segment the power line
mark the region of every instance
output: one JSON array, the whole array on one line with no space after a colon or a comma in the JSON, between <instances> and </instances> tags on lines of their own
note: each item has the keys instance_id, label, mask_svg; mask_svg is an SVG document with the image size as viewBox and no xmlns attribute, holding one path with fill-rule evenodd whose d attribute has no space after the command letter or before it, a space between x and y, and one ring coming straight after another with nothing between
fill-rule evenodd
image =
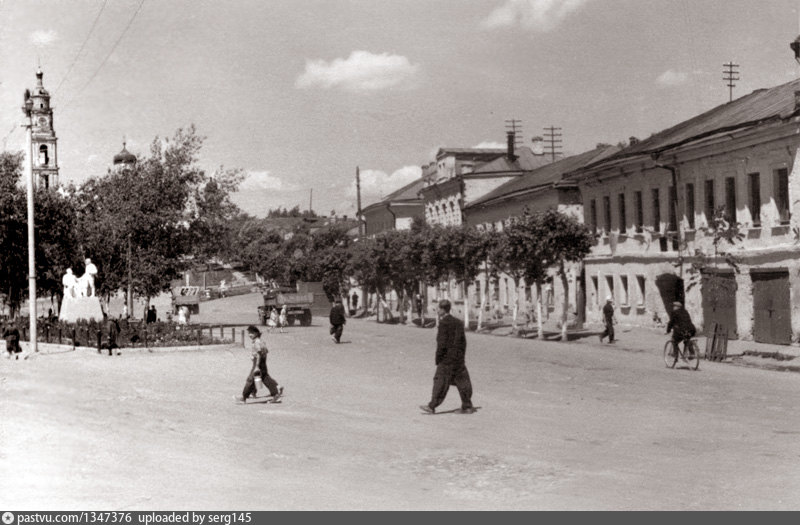
<instances>
[{"instance_id":1,"label":"power line","mask_svg":"<svg viewBox=\"0 0 800 525\"><path fill-rule=\"evenodd\" d=\"M735 69L740 65L730 62L722 65L727 69L723 71L723 80L729 82L726 84L729 88L729 102L732 101L732 92L735 85L734 81L741 79L737 76L740 72Z\"/></svg>"},{"instance_id":2,"label":"power line","mask_svg":"<svg viewBox=\"0 0 800 525\"><path fill-rule=\"evenodd\" d=\"M543 128L545 132L544 134L546 143L548 148L549 148L552 160L555 161L556 155L560 153L561 146L562 140L561 141L562 134L556 132L560 132L563 128L557 127L550 126L552 127Z\"/></svg>"},{"instance_id":3,"label":"power line","mask_svg":"<svg viewBox=\"0 0 800 525\"><path fill-rule=\"evenodd\" d=\"M67 71L61 81L55 89L54 94L58 93L59 90L69 75L85 47L96 26L98 21L106 6L107 0L104 0L102 5L93 22L91 27L82 44L75 56Z\"/></svg>"},{"instance_id":4,"label":"power line","mask_svg":"<svg viewBox=\"0 0 800 525\"><path fill-rule=\"evenodd\" d=\"M126 26L114 44L109 52L89 79L80 89L76 95L69 100L64 106L65 107L69 106L73 100L85 90L91 83L103 67L113 53L120 42L131 26L145 1L146 0L141 0L137 8Z\"/></svg>"}]
</instances>

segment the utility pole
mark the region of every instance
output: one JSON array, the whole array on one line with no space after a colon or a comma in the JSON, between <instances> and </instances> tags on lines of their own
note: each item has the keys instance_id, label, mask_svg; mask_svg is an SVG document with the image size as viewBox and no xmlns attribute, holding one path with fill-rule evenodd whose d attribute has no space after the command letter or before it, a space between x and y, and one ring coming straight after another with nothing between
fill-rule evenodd
<instances>
[{"instance_id":1,"label":"utility pole","mask_svg":"<svg viewBox=\"0 0 800 525\"><path fill-rule=\"evenodd\" d=\"M358 231L358 236L360 240L364 234L362 227L363 225L361 204L360 179L360 171L358 165L356 168L357 200L357 209Z\"/></svg>"},{"instance_id":2,"label":"utility pole","mask_svg":"<svg viewBox=\"0 0 800 525\"><path fill-rule=\"evenodd\" d=\"M309 215L310 215L313 208L312 209L313 195L313 188L310 189L309 206Z\"/></svg>"},{"instance_id":3,"label":"utility pole","mask_svg":"<svg viewBox=\"0 0 800 525\"><path fill-rule=\"evenodd\" d=\"M723 72L723 80L729 82L726 84L729 88L729 102L732 101L732 90L735 85L734 81L741 80L738 76L739 72L736 68L740 65L731 62L722 65L726 68Z\"/></svg>"},{"instance_id":4,"label":"utility pole","mask_svg":"<svg viewBox=\"0 0 800 525\"><path fill-rule=\"evenodd\" d=\"M511 132L514 133L514 144L515 148L521 144L522 140L522 121L518 119L505 119L506 131L507 133Z\"/></svg>"},{"instance_id":5,"label":"utility pole","mask_svg":"<svg viewBox=\"0 0 800 525\"><path fill-rule=\"evenodd\" d=\"M560 132L563 128L550 126L552 127L544 128L545 141L550 151L552 161L555 161L557 154L560 154L561 145L562 141L561 139L562 135Z\"/></svg>"},{"instance_id":6,"label":"utility pole","mask_svg":"<svg viewBox=\"0 0 800 525\"><path fill-rule=\"evenodd\" d=\"M38 352L37 339L37 322L36 299L37 295L36 284L35 261L34 216L34 183L32 167L32 116L33 102L30 92L26 90L22 109L26 119L24 126L26 130L26 153L25 172L27 183L28 252L29 296L30 352Z\"/></svg>"}]
</instances>

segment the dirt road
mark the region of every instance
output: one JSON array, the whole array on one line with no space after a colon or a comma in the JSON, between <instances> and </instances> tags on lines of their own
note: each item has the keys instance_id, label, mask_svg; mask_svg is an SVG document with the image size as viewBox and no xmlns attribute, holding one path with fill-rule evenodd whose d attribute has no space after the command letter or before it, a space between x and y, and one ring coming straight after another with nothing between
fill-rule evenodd
<instances>
[{"instance_id":1,"label":"dirt road","mask_svg":"<svg viewBox=\"0 0 800 525\"><path fill-rule=\"evenodd\" d=\"M234 405L249 368L249 351L241 348L171 352L128 351L114 358L85 350L37 356L24 362L0 359L0 507L12 509L151 510L184 509L647 509L800 509L800 415L797 410L800 376L703 362L699 372L665 369L656 349L638 352L581 344L548 343L468 334L467 360L475 390L476 414L424 414L416 407L430 399L435 331L350 320L340 346L331 342L324 319L316 318L313 326L267 335L270 373L287 389L283 404ZM441 410L454 410L460 405L454 387Z\"/></svg>"}]
</instances>

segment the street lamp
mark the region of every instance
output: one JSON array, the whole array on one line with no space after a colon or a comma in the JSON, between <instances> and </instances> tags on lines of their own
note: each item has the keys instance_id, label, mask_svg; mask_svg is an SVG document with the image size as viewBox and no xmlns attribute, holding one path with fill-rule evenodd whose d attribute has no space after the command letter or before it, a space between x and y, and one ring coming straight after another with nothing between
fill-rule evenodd
<instances>
[{"instance_id":1,"label":"street lamp","mask_svg":"<svg viewBox=\"0 0 800 525\"><path fill-rule=\"evenodd\" d=\"M27 183L27 211L28 233L28 262L29 284L29 304L30 352L38 352L36 322L36 286L35 263L34 222L34 185L32 165L32 117L33 101L29 90L25 90L24 103L22 109L26 119L24 126L26 130L26 155L25 172Z\"/></svg>"}]
</instances>

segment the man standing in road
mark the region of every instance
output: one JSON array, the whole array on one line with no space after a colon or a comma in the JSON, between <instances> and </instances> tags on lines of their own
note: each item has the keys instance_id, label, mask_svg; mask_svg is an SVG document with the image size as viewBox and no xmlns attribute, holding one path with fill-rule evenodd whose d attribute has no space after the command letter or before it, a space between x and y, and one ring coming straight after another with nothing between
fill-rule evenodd
<instances>
[{"instance_id":1,"label":"man standing in road","mask_svg":"<svg viewBox=\"0 0 800 525\"><path fill-rule=\"evenodd\" d=\"M333 339L336 343L340 343L341 335L342 337L343 327L346 322L344 307L340 298L337 298L332 307L329 315L330 325L331 323L330 333Z\"/></svg>"},{"instance_id":2,"label":"man standing in road","mask_svg":"<svg viewBox=\"0 0 800 525\"><path fill-rule=\"evenodd\" d=\"M439 320L437 336L437 346L435 358L436 369L431 400L428 404L419 406L423 411L433 414L435 410L444 400L451 385L456 385L461 399L461 412L469 414L476 412L471 401L472 387L468 371L465 364L466 337L463 322L450 314L451 303L446 299L439 302L438 308Z\"/></svg>"}]
</instances>

